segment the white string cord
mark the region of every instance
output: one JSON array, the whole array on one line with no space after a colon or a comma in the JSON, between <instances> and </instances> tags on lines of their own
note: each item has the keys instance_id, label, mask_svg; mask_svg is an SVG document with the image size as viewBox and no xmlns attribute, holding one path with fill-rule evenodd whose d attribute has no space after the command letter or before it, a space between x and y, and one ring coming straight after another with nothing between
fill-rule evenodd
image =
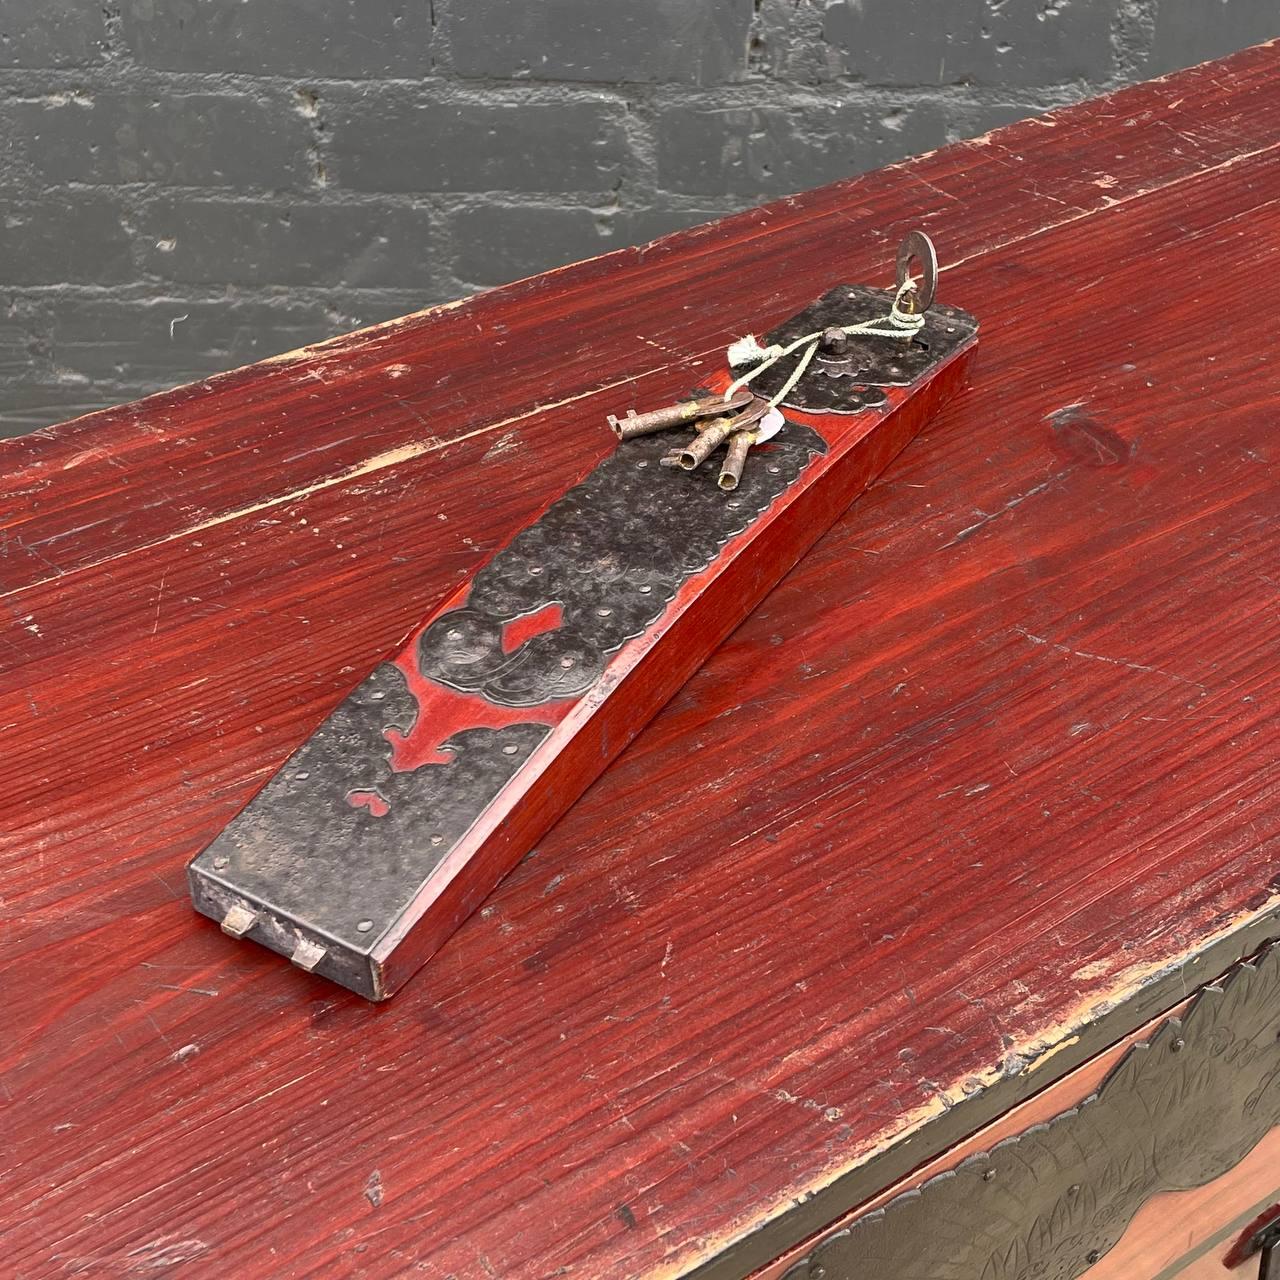
<instances>
[{"instance_id":1,"label":"white string cord","mask_svg":"<svg viewBox=\"0 0 1280 1280\"><path fill-rule=\"evenodd\" d=\"M775 408L790 392L811 363L826 329L796 339L784 347L776 344L762 349L750 338L743 341L748 351L763 357L761 362L730 384L724 396L726 400L764 371L803 347L807 347L789 377L777 393L769 399L769 404ZM903 309L903 301L907 294L915 290L915 281L908 276L896 292L889 315L838 327L845 335L861 334L909 340L924 326L926 316Z\"/></svg>"}]
</instances>

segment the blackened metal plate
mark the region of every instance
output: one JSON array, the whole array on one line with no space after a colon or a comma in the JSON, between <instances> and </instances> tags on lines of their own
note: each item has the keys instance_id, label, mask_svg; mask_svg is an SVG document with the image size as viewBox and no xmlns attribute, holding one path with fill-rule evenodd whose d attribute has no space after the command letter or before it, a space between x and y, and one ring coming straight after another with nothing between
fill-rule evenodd
<instances>
[{"instance_id":1,"label":"blackened metal plate","mask_svg":"<svg viewBox=\"0 0 1280 1280\"><path fill-rule=\"evenodd\" d=\"M215 894L210 914L222 919L233 902L247 900L262 912L247 936L290 955L303 937L329 951L318 971L335 978L327 966L337 962L333 941L357 953L366 952L550 730L546 724L516 723L499 729L471 728L452 735L439 747L447 762L425 764L413 771L397 772L391 767L392 746L383 731L392 729L407 737L418 715L417 706L398 667L384 662L350 694L249 805L191 865L193 891L200 873L227 891Z\"/></svg>"},{"instance_id":2,"label":"blackened metal plate","mask_svg":"<svg viewBox=\"0 0 1280 1280\"><path fill-rule=\"evenodd\" d=\"M924 378L978 330L975 318L956 308L935 305L925 314L925 324L911 340L866 335L849 336L845 351L838 358L820 349L805 372L783 402L785 407L811 412L855 413L885 402L884 386L907 386ZM767 334L766 345L785 345L806 334L888 315L894 299L893 291L841 284ZM761 396L771 397L782 387L803 355L803 348L761 374L752 385ZM735 374L746 372L750 365L735 370Z\"/></svg>"},{"instance_id":3,"label":"blackened metal plate","mask_svg":"<svg viewBox=\"0 0 1280 1280\"><path fill-rule=\"evenodd\" d=\"M357 688L188 870L197 909L220 920L239 907L247 936L373 999L380 995L369 956L437 867L465 836L551 730L552 716L533 709L581 695L601 677L610 654L655 622L688 577L710 565L727 541L757 519L827 445L810 427L788 423L776 439L754 451L741 485L730 495L719 489L712 466L690 473L660 466L659 459L690 433L678 430L625 442L476 574L464 605L441 614L424 631L412 657L428 692L418 701L397 664L383 663ZM478 727L442 731L435 762L397 771L389 735L404 740L423 717L430 731L431 685L453 692L452 713ZM558 620L507 651L507 625L557 606ZM457 693L474 700L474 710L457 706Z\"/></svg>"},{"instance_id":4,"label":"blackened metal plate","mask_svg":"<svg viewBox=\"0 0 1280 1280\"><path fill-rule=\"evenodd\" d=\"M437 682L505 706L529 706L584 693L602 674L608 655L655 622L686 578L708 566L728 539L746 528L798 475L812 454L826 451L821 437L808 428L790 423L772 444L754 453L737 489L730 496L716 486L716 469L710 464L691 473L660 466L660 458L693 432L677 430L627 441L477 573L466 607L442 615L425 630L418 649L421 672ZM553 604L560 605L564 616L558 630L538 634L509 654L503 648L504 625Z\"/></svg>"}]
</instances>

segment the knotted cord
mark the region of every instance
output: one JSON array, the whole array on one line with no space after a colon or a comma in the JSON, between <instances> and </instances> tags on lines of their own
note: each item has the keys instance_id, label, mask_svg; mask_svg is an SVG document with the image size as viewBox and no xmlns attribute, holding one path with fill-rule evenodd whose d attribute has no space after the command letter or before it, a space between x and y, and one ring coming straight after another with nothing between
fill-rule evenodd
<instances>
[{"instance_id":1,"label":"knotted cord","mask_svg":"<svg viewBox=\"0 0 1280 1280\"><path fill-rule=\"evenodd\" d=\"M779 391L769 399L769 404L776 408L790 392L809 366L828 328L796 339L785 346L775 344L761 349L751 336L743 341L750 358L762 357L761 362L731 383L724 394L726 400L764 371L803 347L807 348ZM904 299L917 288L915 282L909 275L897 289L889 314L835 328L847 335L867 335L910 340L925 325L925 315L903 308Z\"/></svg>"}]
</instances>

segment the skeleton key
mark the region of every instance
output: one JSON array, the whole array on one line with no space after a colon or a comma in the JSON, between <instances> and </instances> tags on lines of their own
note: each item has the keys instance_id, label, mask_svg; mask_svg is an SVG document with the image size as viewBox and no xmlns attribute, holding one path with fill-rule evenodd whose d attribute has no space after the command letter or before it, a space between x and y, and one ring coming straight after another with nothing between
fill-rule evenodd
<instances>
[{"instance_id":1,"label":"skeleton key","mask_svg":"<svg viewBox=\"0 0 1280 1280\"><path fill-rule=\"evenodd\" d=\"M678 453L678 465L685 471L694 470L728 439L763 418L772 407L767 400L755 396L747 407L734 416L718 419L699 432L698 436Z\"/></svg>"},{"instance_id":2,"label":"skeleton key","mask_svg":"<svg viewBox=\"0 0 1280 1280\"><path fill-rule=\"evenodd\" d=\"M753 394L745 388L735 392L728 400L722 395L715 395L684 401L639 415L632 408L622 420L615 415L609 415L607 421L620 440L626 440L649 434L695 420L719 415L727 411L734 411L750 404Z\"/></svg>"}]
</instances>

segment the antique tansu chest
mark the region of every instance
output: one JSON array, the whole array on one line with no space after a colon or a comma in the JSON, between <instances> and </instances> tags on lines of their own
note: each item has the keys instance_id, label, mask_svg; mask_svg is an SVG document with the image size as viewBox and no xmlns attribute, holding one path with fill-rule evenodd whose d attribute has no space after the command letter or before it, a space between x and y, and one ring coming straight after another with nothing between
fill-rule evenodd
<instances>
[{"instance_id":1,"label":"antique tansu chest","mask_svg":"<svg viewBox=\"0 0 1280 1280\"><path fill-rule=\"evenodd\" d=\"M1266 282L1280 264L1280 53L1267 46L817 191L2 444L0 712L6 786L0 932L0 1224L5 1274L825 1280L1192 1280L1280 1275L1280 483L1275 470L1280 371L1271 357Z\"/></svg>"}]
</instances>

